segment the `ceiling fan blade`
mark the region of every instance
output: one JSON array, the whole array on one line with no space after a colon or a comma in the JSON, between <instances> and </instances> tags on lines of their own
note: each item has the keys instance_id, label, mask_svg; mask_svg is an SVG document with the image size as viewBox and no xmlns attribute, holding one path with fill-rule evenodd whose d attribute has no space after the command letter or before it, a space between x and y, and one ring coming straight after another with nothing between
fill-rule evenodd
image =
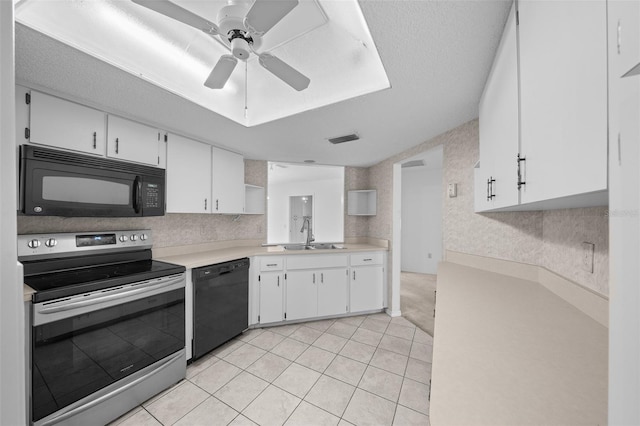
<instances>
[{"instance_id":1,"label":"ceiling fan blade","mask_svg":"<svg viewBox=\"0 0 640 426\"><path fill-rule=\"evenodd\" d=\"M213 89L222 89L230 77L238 61L233 55L222 55L218 61L204 84L207 87Z\"/></svg>"},{"instance_id":2,"label":"ceiling fan blade","mask_svg":"<svg viewBox=\"0 0 640 426\"><path fill-rule=\"evenodd\" d=\"M131 0L135 3L161 14L200 30L212 35L217 35L219 30L217 25L184 8L167 0Z\"/></svg>"},{"instance_id":3,"label":"ceiling fan blade","mask_svg":"<svg viewBox=\"0 0 640 426\"><path fill-rule=\"evenodd\" d=\"M310 79L292 67L273 55L266 53L259 54L259 64L269 71L277 77L296 90L299 91L306 89L309 85Z\"/></svg>"},{"instance_id":4,"label":"ceiling fan blade","mask_svg":"<svg viewBox=\"0 0 640 426\"><path fill-rule=\"evenodd\" d=\"M251 34L261 36L266 33L298 5L299 0L255 0L244 20L245 27Z\"/></svg>"}]
</instances>

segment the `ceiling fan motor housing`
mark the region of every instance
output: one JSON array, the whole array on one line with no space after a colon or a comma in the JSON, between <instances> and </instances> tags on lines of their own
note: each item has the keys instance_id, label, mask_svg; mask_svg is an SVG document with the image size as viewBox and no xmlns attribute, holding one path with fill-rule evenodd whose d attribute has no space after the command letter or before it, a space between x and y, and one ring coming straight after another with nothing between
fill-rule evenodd
<instances>
[{"instance_id":1,"label":"ceiling fan motor housing","mask_svg":"<svg viewBox=\"0 0 640 426\"><path fill-rule=\"evenodd\" d=\"M249 42L243 37L236 37L231 39L231 51L233 55L237 58L241 60L246 60L249 56L251 51L249 46Z\"/></svg>"}]
</instances>

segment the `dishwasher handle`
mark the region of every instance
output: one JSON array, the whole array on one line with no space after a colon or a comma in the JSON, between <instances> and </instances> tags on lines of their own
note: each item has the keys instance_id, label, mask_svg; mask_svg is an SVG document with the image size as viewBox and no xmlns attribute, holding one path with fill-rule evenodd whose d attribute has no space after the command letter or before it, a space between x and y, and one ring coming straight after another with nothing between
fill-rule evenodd
<instances>
[{"instance_id":1,"label":"dishwasher handle","mask_svg":"<svg viewBox=\"0 0 640 426\"><path fill-rule=\"evenodd\" d=\"M196 269L195 280L197 281L210 279L214 277L226 274L233 272L238 271L249 269L249 259L243 259L239 260L212 265Z\"/></svg>"}]
</instances>

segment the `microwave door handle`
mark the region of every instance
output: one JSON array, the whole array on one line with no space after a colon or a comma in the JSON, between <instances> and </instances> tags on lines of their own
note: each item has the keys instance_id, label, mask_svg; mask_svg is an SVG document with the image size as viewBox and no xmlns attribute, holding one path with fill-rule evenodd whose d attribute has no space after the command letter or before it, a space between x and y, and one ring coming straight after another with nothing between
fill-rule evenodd
<instances>
[{"instance_id":1,"label":"microwave door handle","mask_svg":"<svg viewBox=\"0 0 640 426\"><path fill-rule=\"evenodd\" d=\"M141 210L142 200L142 180L140 176L136 176L134 181L133 196L133 206L135 213L139 214Z\"/></svg>"}]
</instances>

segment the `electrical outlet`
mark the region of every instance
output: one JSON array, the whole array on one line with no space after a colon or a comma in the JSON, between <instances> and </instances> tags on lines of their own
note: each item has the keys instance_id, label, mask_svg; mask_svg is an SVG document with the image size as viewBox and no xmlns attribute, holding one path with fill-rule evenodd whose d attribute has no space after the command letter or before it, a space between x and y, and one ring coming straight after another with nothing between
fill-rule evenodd
<instances>
[{"instance_id":1,"label":"electrical outlet","mask_svg":"<svg viewBox=\"0 0 640 426\"><path fill-rule=\"evenodd\" d=\"M448 194L449 198L452 198L457 197L457 184L455 183L452 183L448 184Z\"/></svg>"},{"instance_id":2,"label":"electrical outlet","mask_svg":"<svg viewBox=\"0 0 640 426\"><path fill-rule=\"evenodd\" d=\"M593 273L594 253L595 244L587 242L582 242L582 269L590 273Z\"/></svg>"}]
</instances>

